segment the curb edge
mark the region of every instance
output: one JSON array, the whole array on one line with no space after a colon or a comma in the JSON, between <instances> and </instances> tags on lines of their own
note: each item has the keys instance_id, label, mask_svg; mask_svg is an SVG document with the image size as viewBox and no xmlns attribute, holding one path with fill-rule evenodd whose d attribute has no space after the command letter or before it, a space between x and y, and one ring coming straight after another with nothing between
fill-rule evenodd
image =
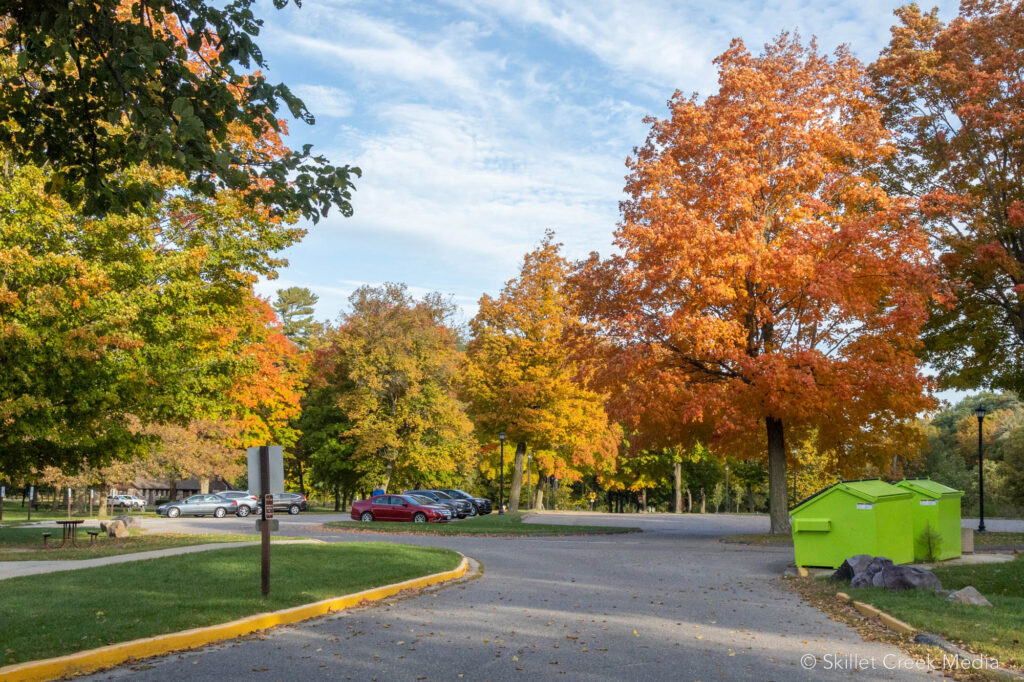
<instances>
[{"instance_id":1,"label":"curb edge","mask_svg":"<svg viewBox=\"0 0 1024 682\"><path fill-rule=\"evenodd\" d=\"M247 617L225 623L133 640L82 651L59 657L25 662L0 668L0 679L10 682L35 682L94 671L121 664L129 660L159 656L173 651L194 648L227 639L232 639L276 626L291 624L351 608L365 601L377 601L410 589L419 589L455 580L464 576L469 568L468 558L460 554L462 560L456 569L366 590L352 594Z\"/></svg>"}]
</instances>

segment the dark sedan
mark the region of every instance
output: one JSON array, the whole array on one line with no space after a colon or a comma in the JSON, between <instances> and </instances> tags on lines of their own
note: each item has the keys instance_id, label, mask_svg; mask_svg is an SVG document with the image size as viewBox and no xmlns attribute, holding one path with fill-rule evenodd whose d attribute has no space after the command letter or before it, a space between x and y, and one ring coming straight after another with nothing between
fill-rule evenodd
<instances>
[{"instance_id":1,"label":"dark sedan","mask_svg":"<svg viewBox=\"0 0 1024 682\"><path fill-rule=\"evenodd\" d=\"M452 510L453 515L460 519L476 515L476 511L472 504L464 500L458 500L443 492L438 490L405 490L403 494L419 495L433 500L438 504L443 505Z\"/></svg>"},{"instance_id":2,"label":"dark sedan","mask_svg":"<svg viewBox=\"0 0 1024 682\"><path fill-rule=\"evenodd\" d=\"M443 489L444 492L456 499L467 500L475 507L477 514L483 515L491 513L492 509L492 504L490 499L474 497L464 491L457 489Z\"/></svg>"},{"instance_id":3,"label":"dark sedan","mask_svg":"<svg viewBox=\"0 0 1024 682\"><path fill-rule=\"evenodd\" d=\"M350 515L352 519L366 522L377 521L409 521L419 523L448 521L451 517L451 511L440 505L425 504L411 495L389 495L385 494L353 502Z\"/></svg>"}]
</instances>

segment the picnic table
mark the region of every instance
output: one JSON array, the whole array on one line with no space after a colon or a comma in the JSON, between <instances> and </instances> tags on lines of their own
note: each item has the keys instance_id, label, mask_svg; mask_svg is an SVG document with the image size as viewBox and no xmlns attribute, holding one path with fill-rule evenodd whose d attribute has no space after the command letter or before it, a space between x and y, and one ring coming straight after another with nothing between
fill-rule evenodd
<instances>
[{"instance_id":1,"label":"picnic table","mask_svg":"<svg viewBox=\"0 0 1024 682\"><path fill-rule=\"evenodd\" d=\"M77 547L76 539L77 539L77 526L85 522L83 519L77 519L75 520L66 520L56 521L56 523L62 526L62 541L59 547L63 547L68 540L70 539L72 546Z\"/></svg>"}]
</instances>

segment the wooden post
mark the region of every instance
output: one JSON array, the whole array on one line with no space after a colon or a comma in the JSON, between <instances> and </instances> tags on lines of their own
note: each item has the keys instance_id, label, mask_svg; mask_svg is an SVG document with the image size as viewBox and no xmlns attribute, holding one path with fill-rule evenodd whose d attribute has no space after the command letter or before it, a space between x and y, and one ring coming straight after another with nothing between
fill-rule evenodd
<instances>
[{"instance_id":1,"label":"wooden post","mask_svg":"<svg viewBox=\"0 0 1024 682\"><path fill-rule=\"evenodd\" d=\"M260 464L261 535L261 593L265 598L269 593L270 559L270 525L267 518L267 509L266 500L269 493L269 446L260 446L259 450Z\"/></svg>"}]
</instances>

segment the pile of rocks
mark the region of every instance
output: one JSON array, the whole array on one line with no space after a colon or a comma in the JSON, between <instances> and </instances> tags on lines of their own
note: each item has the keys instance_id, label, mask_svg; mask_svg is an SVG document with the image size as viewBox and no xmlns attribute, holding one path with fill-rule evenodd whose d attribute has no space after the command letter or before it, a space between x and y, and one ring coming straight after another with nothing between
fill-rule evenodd
<instances>
[{"instance_id":1,"label":"pile of rocks","mask_svg":"<svg viewBox=\"0 0 1024 682\"><path fill-rule=\"evenodd\" d=\"M832 576L832 580L849 582L851 587L881 587L892 590L922 589L941 590L943 585L931 571L917 566L895 565L891 559L863 554L853 556L846 560Z\"/></svg>"}]
</instances>

